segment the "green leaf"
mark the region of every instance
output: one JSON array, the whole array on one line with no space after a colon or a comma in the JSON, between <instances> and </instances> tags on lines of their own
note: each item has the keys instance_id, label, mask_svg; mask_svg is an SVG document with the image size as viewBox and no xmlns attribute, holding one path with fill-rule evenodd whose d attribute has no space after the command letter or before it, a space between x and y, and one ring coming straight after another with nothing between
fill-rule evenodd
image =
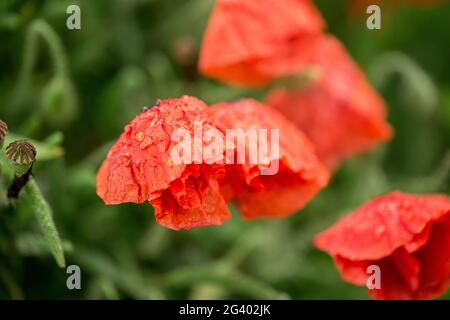
<instances>
[{"instance_id":1,"label":"green leaf","mask_svg":"<svg viewBox=\"0 0 450 320\"><path fill-rule=\"evenodd\" d=\"M62 243L55 225L53 218L52 210L48 203L43 196L33 177L32 176L23 189L25 195L31 202L35 211L35 213L42 231L47 241L49 248L59 267L64 268L65 266L65 261Z\"/></svg>"}]
</instances>

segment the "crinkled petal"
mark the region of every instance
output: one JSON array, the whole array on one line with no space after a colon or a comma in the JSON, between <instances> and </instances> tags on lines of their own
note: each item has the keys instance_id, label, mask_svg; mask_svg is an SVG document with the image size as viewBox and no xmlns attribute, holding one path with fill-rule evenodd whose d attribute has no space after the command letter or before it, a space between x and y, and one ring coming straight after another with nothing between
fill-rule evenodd
<instances>
[{"instance_id":1,"label":"crinkled petal","mask_svg":"<svg viewBox=\"0 0 450 320\"><path fill-rule=\"evenodd\" d=\"M423 232L429 223L436 221L449 213L450 207L450 199L444 195L412 195L399 192L395 192L378 197L364 205L349 215L343 218L336 224L315 237L314 242L316 246L334 256L339 256L355 261L380 259L388 256L397 249L411 243L417 236Z\"/></svg>"},{"instance_id":2,"label":"crinkled petal","mask_svg":"<svg viewBox=\"0 0 450 320\"><path fill-rule=\"evenodd\" d=\"M324 29L324 22L311 0L261 0L257 1L249 0L218 0L210 18L201 48L199 68L203 74L231 83L243 85L263 85L275 77L269 73L260 72L258 63L274 56L279 56L279 51L290 46L292 40L309 34L318 34Z\"/></svg>"},{"instance_id":3,"label":"crinkled petal","mask_svg":"<svg viewBox=\"0 0 450 320\"><path fill-rule=\"evenodd\" d=\"M278 112L252 99L245 99L232 103L222 103L212 106L211 111L214 123L225 132L229 129L236 129L247 135L238 135L235 130L236 159L246 159L227 168L227 178L222 185L226 198L233 198L237 203L244 217L252 218L289 215L304 207L328 181L329 177L328 172L318 160L314 148L305 136L292 124ZM272 129L279 129L279 154L272 153ZM271 175L264 175L262 170L269 170L274 169ZM258 135L259 129L267 129L266 134ZM255 137L253 146L250 137ZM249 129L255 129L252 136ZM268 144L266 149L264 141ZM260 153L261 149L266 151Z\"/></svg>"},{"instance_id":4,"label":"crinkled petal","mask_svg":"<svg viewBox=\"0 0 450 320\"><path fill-rule=\"evenodd\" d=\"M175 230L185 229L187 230L196 227L219 225L230 219L231 215L221 194L217 181L214 179L210 179L209 184L202 194L200 203L191 203L191 206L185 206L181 207L171 193L167 191L163 192L160 198L150 201L155 208L155 216L158 223L163 226Z\"/></svg>"},{"instance_id":5,"label":"crinkled petal","mask_svg":"<svg viewBox=\"0 0 450 320\"><path fill-rule=\"evenodd\" d=\"M225 215L229 214L224 204L223 199L219 199L216 190L217 181L214 177L224 172L223 164L214 163L217 154L203 156L203 150L209 150L211 143L222 145L222 158L228 148L235 148L227 143L224 135L210 121L207 106L201 101L192 97L184 96L179 99L170 99L161 101L154 107L140 114L127 125L124 132L112 148L97 174L97 194L108 204L116 204L126 202L140 203L148 200L157 207L157 214L166 218L157 218L165 224L175 229L215 224L225 221ZM217 213L213 212L213 203L217 203ZM211 136L209 140L203 139L206 132ZM167 216L174 220L172 224L167 222ZM191 157L183 158L186 152L190 152Z\"/></svg>"},{"instance_id":6,"label":"crinkled petal","mask_svg":"<svg viewBox=\"0 0 450 320\"><path fill-rule=\"evenodd\" d=\"M350 283L357 285L366 285L369 276L367 272L368 266L372 264L369 260L358 261L354 261L344 258L340 256L333 257L333 258L337 268L343 279Z\"/></svg>"},{"instance_id":7,"label":"crinkled petal","mask_svg":"<svg viewBox=\"0 0 450 320\"><path fill-rule=\"evenodd\" d=\"M367 286L369 278L374 275L374 271L369 269L369 266L374 266L379 268L380 283L380 287L369 289L369 295L376 299L392 300L413 299L415 290L419 289L420 281L420 273L421 269L420 262L412 255L408 253L405 249L402 248L397 250L389 257L373 261L368 260L358 261L354 261L338 256L334 257L335 264L343 279L356 285Z\"/></svg>"},{"instance_id":8,"label":"crinkled petal","mask_svg":"<svg viewBox=\"0 0 450 320\"><path fill-rule=\"evenodd\" d=\"M292 54L294 62L305 66L313 66L318 74L319 79L308 87L290 92L284 89L273 90L267 97L267 103L282 112L286 117L290 119L311 139L317 150L320 159L332 169L336 167L347 157L368 150L378 143L385 141L391 137L392 130L385 120L385 105L381 98L369 84L360 70L337 39L330 36L318 36L298 45L306 48L300 55ZM273 73L284 74L286 66L274 61L267 63L267 68L271 68Z\"/></svg>"},{"instance_id":9,"label":"crinkled petal","mask_svg":"<svg viewBox=\"0 0 450 320\"><path fill-rule=\"evenodd\" d=\"M388 259L384 259L378 262L378 266L380 267L381 275L381 287L378 289L369 289L368 292L370 296L374 299L383 300L409 300L414 299L414 294L405 282L398 269L395 265L392 260Z\"/></svg>"},{"instance_id":10,"label":"crinkled petal","mask_svg":"<svg viewBox=\"0 0 450 320\"><path fill-rule=\"evenodd\" d=\"M126 164L129 160L124 154L123 158L125 163L121 163L116 161L112 163L109 159L106 159L101 166L97 175L97 194L108 204L118 204L126 202L141 203L147 199L141 195L140 187L135 178L132 169ZM110 173L114 171L114 174Z\"/></svg>"},{"instance_id":11,"label":"crinkled petal","mask_svg":"<svg viewBox=\"0 0 450 320\"><path fill-rule=\"evenodd\" d=\"M432 298L438 296L446 291L450 286L450 213L441 220L433 224L430 236L425 246L422 247L416 254L416 255L421 262L423 270L421 274L422 278L421 291L418 297L422 299Z\"/></svg>"}]
</instances>

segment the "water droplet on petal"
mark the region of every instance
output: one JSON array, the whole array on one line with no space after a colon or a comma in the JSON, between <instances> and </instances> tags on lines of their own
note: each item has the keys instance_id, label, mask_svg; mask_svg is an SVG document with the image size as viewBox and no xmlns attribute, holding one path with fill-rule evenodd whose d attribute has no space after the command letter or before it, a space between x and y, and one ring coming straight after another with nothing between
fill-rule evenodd
<instances>
[{"instance_id":1,"label":"water droplet on petal","mask_svg":"<svg viewBox=\"0 0 450 320\"><path fill-rule=\"evenodd\" d=\"M130 164L131 157L130 159L130 157L127 153L125 156L124 154L121 158L121 160L122 164L126 166Z\"/></svg>"},{"instance_id":2,"label":"water droplet on petal","mask_svg":"<svg viewBox=\"0 0 450 320\"><path fill-rule=\"evenodd\" d=\"M150 127L151 127L155 126L158 121L158 119L157 118L153 118L150 123Z\"/></svg>"},{"instance_id":3,"label":"water droplet on petal","mask_svg":"<svg viewBox=\"0 0 450 320\"><path fill-rule=\"evenodd\" d=\"M385 226L383 225L378 225L380 226L376 227L375 232L377 236L378 237L380 237L383 233L384 235L385 230Z\"/></svg>"},{"instance_id":4,"label":"water droplet on petal","mask_svg":"<svg viewBox=\"0 0 450 320\"><path fill-rule=\"evenodd\" d=\"M143 132L139 131L140 132L136 132L134 136L135 140L139 141L137 142L142 142L145 138L145 134Z\"/></svg>"}]
</instances>

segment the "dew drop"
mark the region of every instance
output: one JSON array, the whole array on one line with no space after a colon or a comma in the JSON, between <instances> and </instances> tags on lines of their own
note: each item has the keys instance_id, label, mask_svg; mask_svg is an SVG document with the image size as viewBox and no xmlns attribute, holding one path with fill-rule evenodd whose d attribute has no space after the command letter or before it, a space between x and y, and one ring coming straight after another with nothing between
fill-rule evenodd
<instances>
[{"instance_id":1,"label":"dew drop","mask_svg":"<svg viewBox=\"0 0 450 320\"><path fill-rule=\"evenodd\" d=\"M156 117L151 120L150 125L151 127L155 126L158 121L158 120Z\"/></svg>"},{"instance_id":2,"label":"dew drop","mask_svg":"<svg viewBox=\"0 0 450 320\"><path fill-rule=\"evenodd\" d=\"M135 140L139 141L137 142L142 142L145 138L145 134L143 132L139 131L140 132L136 132L134 136Z\"/></svg>"},{"instance_id":3,"label":"dew drop","mask_svg":"<svg viewBox=\"0 0 450 320\"><path fill-rule=\"evenodd\" d=\"M121 160L122 164L126 166L130 164L130 160L131 160L130 156L127 154L128 155L123 155L121 158Z\"/></svg>"},{"instance_id":4,"label":"dew drop","mask_svg":"<svg viewBox=\"0 0 450 320\"><path fill-rule=\"evenodd\" d=\"M381 225L380 225L376 227L375 232L377 237L381 237L385 232L385 226Z\"/></svg>"}]
</instances>

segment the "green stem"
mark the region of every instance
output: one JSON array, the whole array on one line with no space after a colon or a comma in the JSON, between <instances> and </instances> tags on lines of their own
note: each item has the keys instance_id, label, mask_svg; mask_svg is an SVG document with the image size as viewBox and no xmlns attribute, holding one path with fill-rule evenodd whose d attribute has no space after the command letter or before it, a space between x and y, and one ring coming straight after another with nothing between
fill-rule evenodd
<instances>
[{"instance_id":1,"label":"green stem","mask_svg":"<svg viewBox=\"0 0 450 320\"><path fill-rule=\"evenodd\" d=\"M439 94L436 85L428 74L415 61L405 54L398 52L388 52L378 57L372 64L368 72L375 86L381 88L387 86L393 75L399 75L401 79L399 88L403 98L407 104L413 106L417 111L426 115L433 114L438 104Z\"/></svg>"},{"instance_id":2,"label":"green stem","mask_svg":"<svg viewBox=\"0 0 450 320\"><path fill-rule=\"evenodd\" d=\"M7 288L9 292L12 299L15 300L20 300L24 299L24 295L22 290L15 280L11 273L9 272L5 269L1 267L0 268L0 278Z\"/></svg>"},{"instance_id":3,"label":"green stem","mask_svg":"<svg viewBox=\"0 0 450 320\"><path fill-rule=\"evenodd\" d=\"M226 253L222 259L222 263L223 263L231 268L235 268L255 249L260 245L260 242L256 240L259 239L261 230L257 227L252 229L247 233L243 235L237 240L232 248Z\"/></svg>"},{"instance_id":4,"label":"green stem","mask_svg":"<svg viewBox=\"0 0 450 320\"><path fill-rule=\"evenodd\" d=\"M177 269L167 274L162 280L162 285L177 286L188 286L203 281L209 281L220 284L240 293L256 299L289 299L288 295L278 291L257 280L230 268L228 266L221 264L213 264L213 265L186 267Z\"/></svg>"},{"instance_id":5,"label":"green stem","mask_svg":"<svg viewBox=\"0 0 450 320\"><path fill-rule=\"evenodd\" d=\"M23 190L24 195L29 198L32 204L36 214L39 223L45 237L49 245L50 250L54 257L57 263L61 268L65 267L65 262L64 253L61 240L60 238L53 219L53 215L52 210L48 203L44 198L36 182L32 176L25 186Z\"/></svg>"},{"instance_id":6,"label":"green stem","mask_svg":"<svg viewBox=\"0 0 450 320\"><path fill-rule=\"evenodd\" d=\"M18 84L15 91L14 91L10 110L14 111L21 104L25 91L29 85L32 71L36 61L38 48L38 38L41 37L47 44L50 50L56 74L65 78L68 77L68 61L61 41L55 31L51 28L49 24L43 20L39 19L32 22L28 30L25 41L24 51L21 68L19 74Z\"/></svg>"}]
</instances>

